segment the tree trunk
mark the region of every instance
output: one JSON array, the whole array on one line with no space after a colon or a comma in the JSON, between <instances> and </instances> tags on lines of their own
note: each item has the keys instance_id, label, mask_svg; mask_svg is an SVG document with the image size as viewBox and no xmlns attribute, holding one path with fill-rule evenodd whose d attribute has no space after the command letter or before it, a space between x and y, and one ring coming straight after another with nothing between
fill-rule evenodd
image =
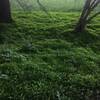
<instances>
[{"instance_id":1,"label":"tree trunk","mask_svg":"<svg viewBox=\"0 0 100 100\"><path fill-rule=\"evenodd\" d=\"M11 22L12 18L11 17L11 13L10 4L9 0L0 0L0 22L5 22L3 23Z\"/></svg>"},{"instance_id":2,"label":"tree trunk","mask_svg":"<svg viewBox=\"0 0 100 100\"><path fill-rule=\"evenodd\" d=\"M81 20L83 19L80 19L77 24L75 28L75 32L83 32L85 29L87 23L85 19Z\"/></svg>"},{"instance_id":3,"label":"tree trunk","mask_svg":"<svg viewBox=\"0 0 100 100\"><path fill-rule=\"evenodd\" d=\"M89 21L90 21L99 14L100 14L100 12L97 13L92 15L93 16L90 16L91 12L99 5L100 1L100 0L86 0L85 5L84 5L82 13L78 22L76 26L74 31L77 32L83 32L84 31L86 26Z\"/></svg>"}]
</instances>

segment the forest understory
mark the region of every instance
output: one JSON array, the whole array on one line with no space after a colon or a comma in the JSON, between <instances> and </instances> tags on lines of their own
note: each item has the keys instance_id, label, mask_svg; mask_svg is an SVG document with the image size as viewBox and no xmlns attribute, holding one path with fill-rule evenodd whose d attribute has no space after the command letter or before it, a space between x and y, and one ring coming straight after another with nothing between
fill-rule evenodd
<instances>
[{"instance_id":1,"label":"forest understory","mask_svg":"<svg viewBox=\"0 0 100 100\"><path fill-rule=\"evenodd\" d=\"M5 25L0 23L0 100L100 100L100 21L100 16L93 19L87 26L86 30L82 33L78 33L72 32L75 26L80 15L79 12L66 12L68 13L60 12L50 12L52 18L42 12L38 11L39 12L13 12L13 17L14 21Z\"/></svg>"}]
</instances>

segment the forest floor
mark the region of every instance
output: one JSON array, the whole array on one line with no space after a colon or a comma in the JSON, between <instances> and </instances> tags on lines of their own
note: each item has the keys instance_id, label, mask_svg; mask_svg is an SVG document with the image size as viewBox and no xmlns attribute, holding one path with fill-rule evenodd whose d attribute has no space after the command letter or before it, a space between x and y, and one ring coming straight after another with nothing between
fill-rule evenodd
<instances>
[{"instance_id":1,"label":"forest floor","mask_svg":"<svg viewBox=\"0 0 100 100\"><path fill-rule=\"evenodd\" d=\"M52 19L48 16L43 13L39 12L28 13L22 12L14 12L13 15L14 22L10 24L0 24L0 100L91 100L91 98L95 98L93 100L99 95L100 97L100 40L100 16L94 19L89 23L87 27L87 31L79 34L72 32L79 17L79 13L73 12L75 13L63 13L51 12Z\"/></svg>"}]
</instances>

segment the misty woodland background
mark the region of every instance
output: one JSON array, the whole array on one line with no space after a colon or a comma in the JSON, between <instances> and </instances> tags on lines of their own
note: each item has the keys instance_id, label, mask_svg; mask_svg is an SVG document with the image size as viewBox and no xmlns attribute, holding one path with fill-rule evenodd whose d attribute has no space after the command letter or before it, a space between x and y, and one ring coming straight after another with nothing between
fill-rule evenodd
<instances>
[{"instance_id":1,"label":"misty woodland background","mask_svg":"<svg viewBox=\"0 0 100 100\"><path fill-rule=\"evenodd\" d=\"M10 0L11 8L11 12L13 21L8 23L0 23L0 100L100 100L100 14L87 23L85 30L78 33L74 30L79 19L85 2L85 0L40 0L41 4L45 7L46 11L37 3L37 0L18 0ZM94 9L93 14L100 11L100 4Z\"/></svg>"},{"instance_id":2,"label":"misty woodland background","mask_svg":"<svg viewBox=\"0 0 100 100\"><path fill-rule=\"evenodd\" d=\"M41 4L49 11L64 11L62 12L69 11L73 11L71 12L76 11L81 11L83 7L85 0L40 0ZM39 4L38 6L37 0L21 0L20 2L23 6L26 11L32 11L37 10L35 11L40 10L41 10ZM18 4L17 0L10 0L12 5L12 10L20 10L18 9L23 10L21 6ZM96 10L99 10L100 8L100 7L97 7Z\"/></svg>"}]
</instances>

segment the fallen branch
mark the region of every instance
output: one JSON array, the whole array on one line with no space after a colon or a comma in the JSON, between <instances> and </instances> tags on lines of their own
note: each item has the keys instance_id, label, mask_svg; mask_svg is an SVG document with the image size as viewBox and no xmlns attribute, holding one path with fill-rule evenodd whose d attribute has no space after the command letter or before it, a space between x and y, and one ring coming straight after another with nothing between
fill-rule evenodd
<instances>
[{"instance_id":1,"label":"fallen branch","mask_svg":"<svg viewBox=\"0 0 100 100\"><path fill-rule=\"evenodd\" d=\"M97 13L93 15L89 18L88 18L87 22L90 22L92 19L100 14L100 12L97 12Z\"/></svg>"}]
</instances>

